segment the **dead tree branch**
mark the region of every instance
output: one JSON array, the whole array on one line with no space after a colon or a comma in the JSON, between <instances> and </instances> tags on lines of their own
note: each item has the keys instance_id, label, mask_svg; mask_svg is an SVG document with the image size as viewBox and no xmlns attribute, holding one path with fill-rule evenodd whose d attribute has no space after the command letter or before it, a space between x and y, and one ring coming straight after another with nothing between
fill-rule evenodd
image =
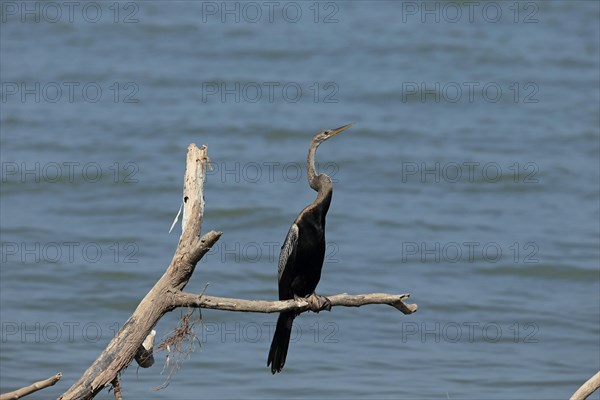
<instances>
[{"instance_id":1,"label":"dead tree branch","mask_svg":"<svg viewBox=\"0 0 600 400\"><path fill-rule=\"evenodd\" d=\"M120 386L119 377L117 376L112 382L113 389L114 393L115 400L123 400L121 387Z\"/></svg>"},{"instance_id":2,"label":"dead tree branch","mask_svg":"<svg viewBox=\"0 0 600 400\"><path fill-rule=\"evenodd\" d=\"M140 346L163 315L175 308L172 301L173 295L184 288L193 274L196 264L221 236L221 232L212 231L199 238L204 210L203 190L207 157L207 149L204 145L200 150L194 143L188 147L183 193L183 205L182 234L171 263L163 275L140 303L131 316L97 359L71 388L59 398L63 400L91 399L113 381L119 372L128 366L135 356Z\"/></svg>"},{"instance_id":3,"label":"dead tree branch","mask_svg":"<svg viewBox=\"0 0 600 400\"><path fill-rule=\"evenodd\" d=\"M26 387L7 393L0 395L0 400L16 400L40 390L48 387L52 386L61 379L63 373L58 373L52 377L41 381L36 382Z\"/></svg>"},{"instance_id":4,"label":"dead tree branch","mask_svg":"<svg viewBox=\"0 0 600 400\"><path fill-rule=\"evenodd\" d=\"M199 149L194 143L188 147L182 202L183 213L182 222L182 232L177 248L170 264L164 274L142 300L131 316L101 354L76 382L58 400L86 400L94 398L98 393L112 383L115 388L115 395L120 395L120 388L118 378L119 373L128 366L139 352L144 341L163 315L179 307L207 308L231 311L271 313L292 310L303 312L309 310L309 303L303 300L277 301L245 300L216 297L182 292L191 277L198 262L211 248L221 236L221 232L212 231L200 237L204 208L203 192L206 168L208 160L206 145ZM407 304L402 301L408 298L409 294L395 295L375 293L376 294L354 295L340 294L329 298L333 306L357 307L369 304L389 304L405 314L414 313L418 307L414 304Z\"/></svg>"},{"instance_id":5,"label":"dead tree branch","mask_svg":"<svg viewBox=\"0 0 600 400\"><path fill-rule=\"evenodd\" d=\"M249 300L200 295L190 294L192 293L181 292L174 296L174 300L177 307L192 307L230 311L242 312L275 313L294 310L300 312L304 312L310 309L308 302L303 300L270 301L260 300ZM381 293L373 293L371 294L355 295L341 294L328 297L332 306L357 307L372 304L387 304L392 306L405 314L409 314L414 313L417 309L417 305L403 302L409 298L409 294L394 295Z\"/></svg>"},{"instance_id":6,"label":"dead tree branch","mask_svg":"<svg viewBox=\"0 0 600 400\"><path fill-rule=\"evenodd\" d=\"M570 400L584 400L588 398L591 394L600 388L600 371L599 371L587 381L571 396Z\"/></svg>"}]
</instances>

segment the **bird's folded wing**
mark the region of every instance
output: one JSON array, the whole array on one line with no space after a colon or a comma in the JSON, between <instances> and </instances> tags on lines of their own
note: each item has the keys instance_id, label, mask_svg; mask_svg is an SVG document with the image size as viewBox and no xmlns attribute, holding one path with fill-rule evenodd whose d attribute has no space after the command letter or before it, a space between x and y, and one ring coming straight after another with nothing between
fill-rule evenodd
<instances>
[{"instance_id":1,"label":"bird's folded wing","mask_svg":"<svg viewBox=\"0 0 600 400\"><path fill-rule=\"evenodd\" d=\"M289 260L293 262L295 258L298 241L299 228L294 222L289 230L284 243L281 249L278 266L278 280L281 280L282 275Z\"/></svg>"}]
</instances>

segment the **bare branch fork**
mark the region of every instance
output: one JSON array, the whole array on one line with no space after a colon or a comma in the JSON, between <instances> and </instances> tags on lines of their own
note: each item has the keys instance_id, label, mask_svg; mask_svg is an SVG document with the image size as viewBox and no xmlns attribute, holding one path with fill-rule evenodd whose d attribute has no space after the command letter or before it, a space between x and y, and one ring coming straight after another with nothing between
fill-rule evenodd
<instances>
[{"instance_id":1,"label":"bare branch fork","mask_svg":"<svg viewBox=\"0 0 600 400\"><path fill-rule=\"evenodd\" d=\"M187 154L182 203L183 201L182 234L171 262L164 274L142 300L131 316L101 354L76 382L58 400L91 399L113 382L118 382L118 374L129 365L136 355L152 350L142 345L154 327L163 315L179 307L193 307L245 312L257 312L270 313L291 310L302 312L309 310L309 304L303 300L275 301L264 301L223 298L183 292L198 262L211 248L221 236L222 232L212 231L200 237L204 208L203 192L206 166L208 159L206 145L199 148L194 144L190 144ZM407 314L414 313L418 307L414 304L407 304L403 301L408 298L409 294L395 295L375 293L355 296L344 294L329 297L333 306L357 307L368 304L388 304Z\"/></svg>"}]
</instances>

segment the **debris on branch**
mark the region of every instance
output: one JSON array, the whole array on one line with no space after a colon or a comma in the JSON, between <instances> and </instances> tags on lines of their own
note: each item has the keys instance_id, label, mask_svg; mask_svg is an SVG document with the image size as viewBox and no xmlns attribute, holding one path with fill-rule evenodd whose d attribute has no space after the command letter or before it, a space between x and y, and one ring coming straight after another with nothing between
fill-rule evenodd
<instances>
[{"instance_id":1,"label":"debris on branch","mask_svg":"<svg viewBox=\"0 0 600 400\"><path fill-rule=\"evenodd\" d=\"M192 320L192 317L196 309L191 307L181 318L177 326L172 330L158 347L158 349L167 352L163 368L161 374L168 370L168 374L166 380L159 386L152 388L155 390L162 390L168 386L174 373L180 368L184 360L193 352L194 348L193 344L197 339L195 332L195 327L196 323L201 321L201 314L196 318Z\"/></svg>"}]
</instances>

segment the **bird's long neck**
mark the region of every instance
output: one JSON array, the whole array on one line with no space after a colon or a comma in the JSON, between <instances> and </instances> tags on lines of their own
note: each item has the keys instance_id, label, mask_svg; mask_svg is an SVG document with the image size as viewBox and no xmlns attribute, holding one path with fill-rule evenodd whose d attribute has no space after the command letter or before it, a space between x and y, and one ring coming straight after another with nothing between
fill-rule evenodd
<instances>
[{"instance_id":1,"label":"bird's long neck","mask_svg":"<svg viewBox=\"0 0 600 400\"><path fill-rule=\"evenodd\" d=\"M332 196L333 186L330 177L324 174L316 175L315 158L316 150L320 144L313 142L309 148L307 159L307 174L309 186L314 190L317 191L317 197L313 203L322 216L324 218L329 208Z\"/></svg>"},{"instance_id":2,"label":"bird's long neck","mask_svg":"<svg viewBox=\"0 0 600 400\"><path fill-rule=\"evenodd\" d=\"M316 172L315 163L315 157L316 151L319 145L319 144L313 141L310 146L308 151L307 160L307 175L309 186L313 189L318 192L320 187L317 176Z\"/></svg>"}]
</instances>

